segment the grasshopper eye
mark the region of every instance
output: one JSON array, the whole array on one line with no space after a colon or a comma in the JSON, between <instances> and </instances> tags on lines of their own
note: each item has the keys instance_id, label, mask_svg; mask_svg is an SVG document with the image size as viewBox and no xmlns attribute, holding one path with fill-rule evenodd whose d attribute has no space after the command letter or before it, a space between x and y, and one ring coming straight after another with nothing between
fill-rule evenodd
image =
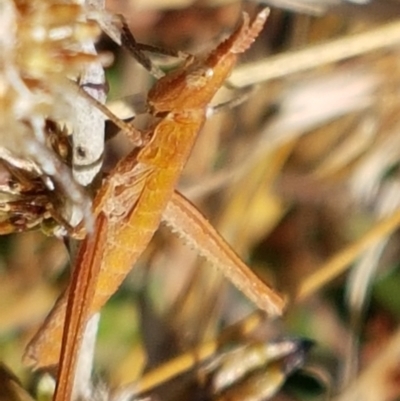
<instances>
[{"instance_id":1,"label":"grasshopper eye","mask_svg":"<svg viewBox=\"0 0 400 401\"><path fill-rule=\"evenodd\" d=\"M214 69L210 68L201 67L194 70L189 74L186 77L186 81L187 85L193 88L200 88L208 84L209 79L213 77L214 73Z\"/></svg>"},{"instance_id":2,"label":"grasshopper eye","mask_svg":"<svg viewBox=\"0 0 400 401\"><path fill-rule=\"evenodd\" d=\"M187 85L193 88L200 88L207 85L210 78L214 77L214 69L205 67L201 67L196 69L186 76L186 81Z\"/></svg>"},{"instance_id":3,"label":"grasshopper eye","mask_svg":"<svg viewBox=\"0 0 400 401\"><path fill-rule=\"evenodd\" d=\"M205 71L204 75L206 78L210 78L213 77L214 73L214 70L211 68L207 68Z\"/></svg>"}]
</instances>

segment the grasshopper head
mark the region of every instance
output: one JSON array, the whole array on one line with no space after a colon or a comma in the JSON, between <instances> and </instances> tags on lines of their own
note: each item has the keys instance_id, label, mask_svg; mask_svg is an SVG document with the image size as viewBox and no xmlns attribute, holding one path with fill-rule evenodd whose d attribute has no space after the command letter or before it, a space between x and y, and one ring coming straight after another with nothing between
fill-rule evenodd
<instances>
[{"instance_id":1,"label":"grasshopper head","mask_svg":"<svg viewBox=\"0 0 400 401\"><path fill-rule=\"evenodd\" d=\"M238 54L247 50L251 45L262 29L269 13L269 9L265 9L258 13L256 17L250 25L248 14L244 13L242 22L236 30L224 41L205 59L198 59L191 57L180 67L159 80L149 93L148 100L149 106L155 114L173 111L199 109L205 109L211 101L215 94L229 75L233 68Z\"/></svg>"},{"instance_id":2,"label":"grasshopper head","mask_svg":"<svg viewBox=\"0 0 400 401\"><path fill-rule=\"evenodd\" d=\"M178 110L205 109L225 80L234 66L236 58L232 53L227 57L221 57L218 63L210 64L209 59L203 60L198 60L192 57L182 66L160 79L150 91L148 97L148 102L150 107L156 114Z\"/></svg>"}]
</instances>

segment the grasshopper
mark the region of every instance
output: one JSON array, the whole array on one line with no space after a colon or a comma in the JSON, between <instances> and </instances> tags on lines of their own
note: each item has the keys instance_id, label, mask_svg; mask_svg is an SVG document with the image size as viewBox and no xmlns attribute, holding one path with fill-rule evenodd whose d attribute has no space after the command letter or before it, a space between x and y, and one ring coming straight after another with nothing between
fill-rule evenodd
<instances>
[{"instance_id":1,"label":"grasshopper","mask_svg":"<svg viewBox=\"0 0 400 401\"><path fill-rule=\"evenodd\" d=\"M220 267L230 281L260 308L274 316L282 314L285 302L281 296L265 283L261 281L220 236L195 207L174 188L193 148L196 138L206 119L210 102L234 67L238 55L248 49L264 26L269 10L263 9L251 23L248 14L244 13L242 22L233 33L205 58L188 57L184 64L157 81L148 94L147 103L149 112L158 120L143 133L129 124L128 138L143 138L144 143L142 148L134 150L119 162L105 180L93 202L93 213L96 218L94 233L86 237L78 253L71 284L57 302L37 334L27 348L25 359L38 367L56 365L61 355L58 385L55 400L69 399L73 378L75 360L85 323L90 316L99 311L118 287L147 246L162 220L211 263Z\"/></svg>"}]
</instances>

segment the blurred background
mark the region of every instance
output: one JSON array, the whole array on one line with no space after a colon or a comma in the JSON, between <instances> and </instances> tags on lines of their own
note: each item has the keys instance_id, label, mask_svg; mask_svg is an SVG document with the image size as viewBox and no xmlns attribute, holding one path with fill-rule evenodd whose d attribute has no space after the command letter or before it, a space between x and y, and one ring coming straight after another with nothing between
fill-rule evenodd
<instances>
[{"instance_id":1,"label":"blurred background","mask_svg":"<svg viewBox=\"0 0 400 401\"><path fill-rule=\"evenodd\" d=\"M400 129L399 120L400 62L400 3L396 0L273 0L262 2L272 8L266 27L251 49L241 56L235 72L213 102L219 104L246 95L246 100L236 108L224 107L206 122L178 188L191 199L248 264L264 279L288 297L287 314L280 320L260 318L255 329L234 339L240 346L263 340L266 344L285 338L307 338L315 342L300 371L290 378L274 400L298 400L338 398L342 400L397 400L400 392L400 334L397 323L400 313L399 226L400 182ZM103 310L96 354L95 375L114 389L140 379L145 371L208 341L220 341L221 332L253 313L255 307L214 269L167 229L162 226L134 270ZM0 358L30 391L38 378L21 365L21 357L25 346L68 281L68 255L62 242L34 231L0 237ZM108 0L106 9L124 15L137 41L194 54L206 54L233 30L244 9L253 16L260 6L256 1L210 0ZM104 36L98 44L100 51L113 53L116 61L107 69L110 104L118 110L117 99L129 105L132 94L147 92L155 80L123 50ZM212 393L205 395L199 390L207 386L199 377L196 365L191 368L195 385L184 397L171 386L152 396L156 399L216 399ZM120 134L108 142L105 172L128 151L128 141ZM153 60L165 69L173 68L177 60L155 56ZM222 353L218 346L211 359ZM255 400L270 399L260 394Z\"/></svg>"}]
</instances>

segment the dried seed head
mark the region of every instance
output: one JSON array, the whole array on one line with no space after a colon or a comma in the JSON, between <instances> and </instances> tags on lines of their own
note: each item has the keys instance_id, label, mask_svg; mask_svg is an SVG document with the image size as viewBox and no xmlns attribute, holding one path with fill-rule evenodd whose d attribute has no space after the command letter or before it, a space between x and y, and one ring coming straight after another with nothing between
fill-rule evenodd
<instances>
[{"instance_id":1,"label":"dried seed head","mask_svg":"<svg viewBox=\"0 0 400 401\"><path fill-rule=\"evenodd\" d=\"M62 2L54 0L5 0L0 7L1 21L3 28L0 28L0 104L5 107L0 118L0 128L2 132L4 125L11 127L23 121L29 121L34 117L46 118L51 117L57 119L60 115L65 117L63 98L66 94L63 83L67 77L76 76L86 63L96 61L96 56L83 53L81 50L83 41L96 39L99 34L99 29L94 22L85 21L84 14L85 10L79 5L72 2Z\"/></svg>"},{"instance_id":2,"label":"dried seed head","mask_svg":"<svg viewBox=\"0 0 400 401\"><path fill-rule=\"evenodd\" d=\"M94 42L100 34L100 29L95 22L86 20L86 9L75 0L1 0L0 6L0 146L11 152L16 157L34 162L42 173L59 182L64 189L71 187L73 191L67 195L75 205L87 205L87 201L78 186L74 183L68 170L45 144L46 121L51 120L57 122L62 120L68 123L73 115L72 106L77 95L71 91L71 86L67 84L68 79L77 77L88 63L100 61L96 55L86 53L82 50L88 41Z\"/></svg>"}]
</instances>

